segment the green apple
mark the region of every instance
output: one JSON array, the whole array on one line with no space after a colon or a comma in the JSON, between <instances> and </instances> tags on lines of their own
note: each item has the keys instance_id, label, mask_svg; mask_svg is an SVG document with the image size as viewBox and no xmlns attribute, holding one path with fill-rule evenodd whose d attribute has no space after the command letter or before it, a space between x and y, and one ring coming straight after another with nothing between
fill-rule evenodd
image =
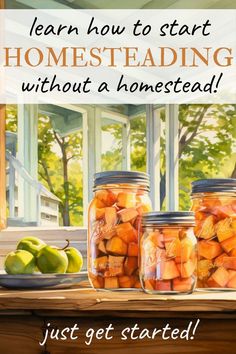
<instances>
[{"instance_id":1,"label":"green apple","mask_svg":"<svg viewBox=\"0 0 236 354\"><path fill-rule=\"evenodd\" d=\"M83 259L82 255L76 248L72 247L69 247L65 249L65 252L67 256L68 260L68 267L66 272L69 273L75 273L80 271L83 265Z\"/></svg>"},{"instance_id":2,"label":"green apple","mask_svg":"<svg viewBox=\"0 0 236 354\"><path fill-rule=\"evenodd\" d=\"M66 254L64 250L55 247L49 246L44 246L39 252L37 256L37 266L40 271L45 274L48 273L65 273L67 269L68 265L68 259Z\"/></svg>"},{"instance_id":3,"label":"green apple","mask_svg":"<svg viewBox=\"0 0 236 354\"><path fill-rule=\"evenodd\" d=\"M26 237L21 239L17 245L17 250L23 250L27 251L31 253L35 256L37 256L38 252L46 245L42 240L36 237L30 236L32 237Z\"/></svg>"},{"instance_id":4,"label":"green apple","mask_svg":"<svg viewBox=\"0 0 236 354\"><path fill-rule=\"evenodd\" d=\"M21 274L31 274L34 272L36 265L36 261L34 256L30 252L23 250L16 250L15 252L11 252L6 256L5 263L5 271L9 274L14 274L12 275Z\"/></svg>"}]
</instances>

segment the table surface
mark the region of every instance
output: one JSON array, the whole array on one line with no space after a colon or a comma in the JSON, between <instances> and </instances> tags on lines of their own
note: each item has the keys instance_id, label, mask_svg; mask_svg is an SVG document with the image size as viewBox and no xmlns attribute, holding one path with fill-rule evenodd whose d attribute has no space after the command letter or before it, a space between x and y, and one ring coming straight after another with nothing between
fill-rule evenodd
<instances>
[{"instance_id":1,"label":"table surface","mask_svg":"<svg viewBox=\"0 0 236 354\"><path fill-rule=\"evenodd\" d=\"M224 292L205 292L199 291L189 295L151 295L136 291L117 291L119 292L96 291L87 287L79 287L71 289L55 290L25 291L0 289L0 311L13 310L52 310L69 311L74 310L82 312L99 311L117 311L125 312L129 311L142 312L186 312L221 312L232 313L236 312L236 291Z\"/></svg>"}]
</instances>

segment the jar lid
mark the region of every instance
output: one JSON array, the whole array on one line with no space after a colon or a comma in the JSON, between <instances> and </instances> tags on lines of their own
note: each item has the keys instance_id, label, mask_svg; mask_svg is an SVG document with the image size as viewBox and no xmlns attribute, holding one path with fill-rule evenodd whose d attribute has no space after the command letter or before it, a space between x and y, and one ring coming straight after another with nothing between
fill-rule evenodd
<instances>
[{"instance_id":1,"label":"jar lid","mask_svg":"<svg viewBox=\"0 0 236 354\"><path fill-rule=\"evenodd\" d=\"M143 172L125 171L107 171L103 172L95 173L94 178L94 187L101 185L126 183L129 184L137 184L145 187L149 190L150 182L150 178L148 174Z\"/></svg>"},{"instance_id":2,"label":"jar lid","mask_svg":"<svg viewBox=\"0 0 236 354\"><path fill-rule=\"evenodd\" d=\"M236 179L230 178L226 179L203 179L192 182L192 194L196 193L207 192L236 192Z\"/></svg>"},{"instance_id":3,"label":"jar lid","mask_svg":"<svg viewBox=\"0 0 236 354\"><path fill-rule=\"evenodd\" d=\"M142 216L142 222L143 226L154 225L162 225L166 224L170 225L175 224L186 224L194 226L195 225L195 221L194 212L190 212L186 211L182 212L176 211L177 212L173 211L169 212L154 212L144 213Z\"/></svg>"}]
</instances>

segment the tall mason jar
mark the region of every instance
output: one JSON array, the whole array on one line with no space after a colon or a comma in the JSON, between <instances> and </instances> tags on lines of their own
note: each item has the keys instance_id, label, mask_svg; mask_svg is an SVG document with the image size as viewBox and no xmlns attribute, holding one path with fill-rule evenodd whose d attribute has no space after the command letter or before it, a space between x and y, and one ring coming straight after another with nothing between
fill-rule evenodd
<instances>
[{"instance_id":1,"label":"tall mason jar","mask_svg":"<svg viewBox=\"0 0 236 354\"><path fill-rule=\"evenodd\" d=\"M93 287L97 289L108 289L112 290L141 288L139 276L138 253L139 255L138 239L140 228L142 214L151 210L151 201L149 197L149 177L146 173L126 171L109 171L95 174L94 181L94 197L89 207L88 218L88 273L89 279Z\"/></svg>"},{"instance_id":2,"label":"tall mason jar","mask_svg":"<svg viewBox=\"0 0 236 354\"><path fill-rule=\"evenodd\" d=\"M195 224L194 213L190 212L151 212L143 215L142 224L142 233L140 241L140 277L143 290L148 293L154 294L191 293L195 287L196 281L197 253L196 245L197 243L193 230Z\"/></svg>"},{"instance_id":3,"label":"tall mason jar","mask_svg":"<svg viewBox=\"0 0 236 354\"><path fill-rule=\"evenodd\" d=\"M196 223L195 232L198 242L198 288L209 288L210 290L223 289L236 289L236 179L205 179L196 181L192 183L192 209L195 213Z\"/></svg>"}]
</instances>

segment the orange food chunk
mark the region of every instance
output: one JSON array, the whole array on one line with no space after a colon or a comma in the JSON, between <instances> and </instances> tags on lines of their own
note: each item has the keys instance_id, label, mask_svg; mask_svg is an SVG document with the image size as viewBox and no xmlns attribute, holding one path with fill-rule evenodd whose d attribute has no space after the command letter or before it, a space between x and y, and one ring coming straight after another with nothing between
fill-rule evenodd
<instances>
[{"instance_id":1,"label":"orange food chunk","mask_svg":"<svg viewBox=\"0 0 236 354\"><path fill-rule=\"evenodd\" d=\"M165 243L166 249L166 254L167 258L170 258L181 257L181 240L180 242L179 238L176 238L172 241L168 243L167 242Z\"/></svg>"},{"instance_id":2,"label":"orange food chunk","mask_svg":"<svg viewBox=\"0 0 236 354\"><path fill-rule=\"evenodd\" d=\"M151 241L153 243L153 247L165 248L163 247L165 247L164 238L163 234L159 231L157 230L153 232L151 232L149 233L147 239L146 237L146 241Z\"/></svg>"},{"instance_id":3,"label":"orange food chunk","mask_svg":"<svg viewBox=\"0 0 236 354\"><path fill-rule=\"evenodd\" d=\"M114 227L112 227L109 225L105 225L101 227L101 239L104 240L102 239L107 239L107 240L112 238L112 237L116 235L116 231Z\"/></svg>"},{"instance_id":4,"label":"orange food chunk","mask_svg":"<svg viewBox=\"0 0 236 354\"><path fill-rule=\"evenodd\" d=\"M113 237L109 240L107 241L106 248L107 252L112 254L125 255L127 254L127 248L128 248L126 243L119 237L115 236L116 237Z\"/></svg>"},{"instance_id":5,"label":"orange food chunk","mask_svg":"<svg viewBox=\"0 0 236 354\"><path fill-rule=\"evenodd\" d=\"M227 284L227 287L230 288L234 288L235 290L236 286L236 275L234 275L234 276L230 278Z\"/></svg>"},{"instance_id":6,"label":"orange food chunk","mask_svg":"<svg viewBox=\"0 0 236 354\"><path fill-rule=\"evenodd\" d=\"M225 256L226 257L228 257L227 253L223 252L225 253L223 253L219 256L215 258L214 262L214 266L218 267L223 266Z\"/></svg>"},{"instance_id":7,"label":"orange food chunk","mask_svg":"<svg viewBox=\"0 0 236 354\"><path fill-rule=\"evenodd\" d=\"M115 226L117 221L117 217L116 208L112 207L106 207L105 210L105 221L108 226L111 227Z\"/></svg>"},{"instance_id":8,"label":"orange food chunk","mask_svg":"<svg viewBox=\"0 0 236 354\"><path fill-rule=\"evenodd\" d=\"M115 204L116 200L117 199L115 194L110 190L101 190L103 189L96 191L95 195L97 199L98 199L105 204L105 206L109 207Z\"/></svg>"},{"instance_id":9,"label":"orange food chunk","mask_svg":"<svg viewBox=\"0 0 236 354\"><path fill-rule=\"evenodd\" d=\"M144 282L144 288L148 290L154 290L156 281L153 279L146 279Z\"/></svg>"},{"instance_id":10,"label":"orange food chunk","mask_svg":"<svg viewBox=\"0 0 236 354\"><path fill-rule=\"evenodd\" d=\"M172 260L167 261L163 262L163 266L162 279L164 280L168 280L173 279L177 277L179 277L180 274L178 269L174 261Z\"/></svg>"},{"instance_id":11,"label":"orange food chunk","mask_svg":"<svg viewBox=\"0 0 236 354\"><path fill-rule=\"evenodd\" d=\"M181 244L180 255L179 255L175 258L175 262L178 263L187 262L191 257L195 255L195 249L192 241L188 238L185 238L181 240Z\"/></svg>"},{"instance_id":12,"label":"orange food chunk","mask_svg":"<svg viewBox=\"0 0 236 354\"><path fill-rule=\"evenodd\" d=\"M179 264L177 266L182 278L187 278L191 277L194 272L196 269L196 263L189 259L187 262Z\"/></svg>"},{"instance_id":13,"label":"orange food chunk","mask_svg":"<svg viewBox=\"0 0 236 354\"><path fill-rule=\"evenodd\" d=\"M215 227L214 225L216 220L214 216L213 215L209 215L199 226L198 224L197 230L195 227L196 236L200 238L207 239L208 239L212 238L215 234Z\"/></svg>"},{"instance_id":14,"label":"orange food chunk","mask_svg":"<svg viewBox=\"0 0 236 354\"><path fill-rule=\"evenodd\" d=\"M231 219L229 218L225 218L227 219L220 220L215 226L216 233L219 241L221 242L225 240L234 236L234 231L231 226Z\"/></svg>"},{"instance_id":15,"label":"orange food chunk","mask_svg":"<svg viewBox=\"0 0 236 354\"><path fill-rule=\"evenodd\" d=\"M142 289L141 284L139 280L137 280L134 285L134 288L141 289L141 287Z\"/></svg>"},{"instance_id":16,"label":"orange food chunk","mask_svg":"<svg viewBox=\"0 0 236 354\"><path fill-rule=\"evenodd\" d=\"M183 292L188 292L192 290L193 284L193 279L191 278L184 278L186 279L179 278L175 278L173 281L173 289L174 291Z\"/></svg>"},{"instance_id":17,"label":"orange food chunk","mask_svg":"<svg viewBox=\"0 0 236 354\"><path fill-rule=\"evenodd\" d=\"M210 275L210 270L214 267L212 261L207 259L202 259L204 260L199 260L197 266L197 271L198 279L202 280L203 279L208 278Z\"/></svg>"},{"instance_id":18,"label":"orange food chunk","mask_svg":"<svg viewBox=\"0 0 236 354\"><path fill-rule=\"evenodd\" d=\"M99 199L95 197L91 202L90 205L90 209L103 208L106 206L104 202L103 202Z\"/></svg>"},{"instance_id":19,"label":"orange food chunk","mask_svg":"<svg viewBox=\"0 0 236 354\"><path fill-rule=\"evenodd\" d=\"M102 219L105 215L105 208L96 208L96 212L95 210L96 216L96 220Z\"/></svg>"},{"instance_id":20,"label":"orange food chunk","mask_svg":"<svg viewBox=\"0 0 236 354\"><path fill-rule=\"evenodd\" d=\"M223 262L223 264L222 264L224 268L234 270L236 270L236 257L226 257L228 256L224 257Z\"/></svg>"},{"instance_id":21,"label":"orange food chunk","mask_svg":"<svg viewBox=\"0 0 236 354\"><path fill-rule=\"evenodd\" d=\"M120 192L117 197L117 206L121 207L122 208L135 208L136 206L136 195L134 193L130 193Z\"/></svg>"},{"instance_id":22,"label":"orange food chunk","mask_svg":"<svg viewBox=\"0 0 236 354\"><path fill-rule=\"evenodd\" d=\"M119 279L119 284L121 288L131 288L135 285L134 282L134 277L126 276L120 276Z\"/></svg>"},{"instance_id":23,"label":"orange food chunk","mask_svg":"<svg viewBox=\"0 0 236 354\"><path fill-rule=\"evenodd\" d=\"M120 217L120 218L123 223L128 222L134 219L138 216L138 213L136 209L134 208L130 208L126 209L122 209L118 214Z\"/></svg>"},{"instance_id":24,"label":"orange food chunk","mask_svg":"<svg viewBox=\"0 0 236 354\"><path fill-rule=\"evenodd\" d=\"M124 264L124 268L125 274L129 276L133 274L138 267L138 258L136 257L127 257Z\"/></svg>"},{"instance_id":25,"label":"orange food chunk","mask_svg":"<svg viewBox=\"0 0 236 354\"><path fill-rule=\"evenodd\" d=\"M119 284L118 277L107 277L106 279L105 277L105 282L104 287L107 289L114 289L119 288Z\"/></svg>"},{"instance_id":26,"label":"orange food chunk","mask_svg":"<svg viewBox=\"0 0 236 354\"><path fill-rule=\"evenodd\" d=\"M211 279L217 283L220 287L225 287L229 280L229 274L227 270L223 267L219 267L211 276Z\"/></svg>"},{"instance_id":27,"label":"orange food chunk","mask_svg":"<svg viewBox=\"0 0 236 354\"><path fill-rule=\"evenodd\" d=\"M163 228L162 231L163 236L164 240L164 242L171 242L175 239L179 237L180 228L179 230L179 228Z\"/></svg>"},{"instance_id":28,"label":"orange food chunk","mask_svg":"<svg viewBox=\"0 0 236 354\"><path fill-rule=\"evenodd\" d=\"M235 247L236 249L236 236L234 236L232 237L227 239L222 242L221 241L221 245L226 252L228 253L234 249Z\"/></svg>"},{"instance_id":29,"label":"orange food chunk","mask_svg":"<svg viewBox=\"0 0 236 354\"><path fill-rule=\"evenodd\" d=\"M169 280L156 280L155 285L155 290L160 291L171 291L171 281Z\"/></svg>"},{"instance_id":30,"label":"orange food chunk","mask_svg":"<svg viewBox=\"0 0 236 354\"><path fill-rule=\"evenodd\" d=\"M223 251L219 243L215 241L211 240L212 241L204 240L203 240L198 243L198 255L202 257L210 260L220 255Z\"/></svg>"},{"instance_id":31,"label":"orange food chunk","mask_svg":"<svg viewBox=\"0 0 236 354\"><path fill-rule=\"evenodd\" d=\"M107 253L106 250L105 242L104 241L100 241L98 245L99 252L100 250L101 252L106 254Z\"/></svg>"},{"instance_id":32,"label":"orange food chunk","mask_svg":"<svg viewBox=\"0 0 236 354\"><path fill-rule=\"evenodd\" d=\"M139 252L139 248L137 243L129 243L128 246L128 256L135 256L137 257Z\"/></svg>"},{"instance_id":33,"label":"orange food chunk","mask_svg":"<svg viewBox=\"0 0 236 354\"><path fill-rule=\"evenodd\" d=\"M104 288L104 278L101 276L95 276L94 274L90 273L89 272L89 277L91 284L94 288Z\"/></svg>"},{"instance_id":34,"label":"orange food chunk","mask_svg":"<svg viewBox=\"0 0 236 354\"><path fill-rule=\"evenodd\" d=\"M123 265L125 257L121 257L113 256L109 255L108 259L109 275L109 276L113 277L114 276L122 275L124 272L124 265Z\"/></svg>"},{"instance_id":35,"label":"orange food chunk","mask_svg":"<svg viewBox=\"0 0 236 354\"><path fill-rule=\"evenodd\" d=\"M230 252L230 256L235 257L236 257L236 248L232 249Z\"/></svg>"},{"instance_id":36,"label":"orange food chunk","mask_svg":"<svg viewBox=\"0 0 236 354\"><path fill-rule=\"evenodd\" d=\"M104 271L107 267L108 262L108 258L107 256L104 256L94 259L94 268L98 270L99 271Z\"/></svg>"},{"instance_id":37,"label":"orange food chunk","mask_svg":"<svg viewBox=\"0 0 236 354\"><path fill-rule=\"evenodd\" d=\"M133 242L137 242L138 238L138 234L136 229L128 222L127 223L123 223L116 226L116 230L117 236L123 240L124 242L128 243Z\"/></svg>"},{"instance_id":38,"label":"orange food chunk","mask_svg":"<svg viewBox=\"0 0 236 354\"><path fill-rule=\"evenodd\" d=\"M136 209L139 215L143 215L143 214L151 211L152 209L150 204L142 204L140 205L136 208Z\"/></svg>"}]
</instances>

